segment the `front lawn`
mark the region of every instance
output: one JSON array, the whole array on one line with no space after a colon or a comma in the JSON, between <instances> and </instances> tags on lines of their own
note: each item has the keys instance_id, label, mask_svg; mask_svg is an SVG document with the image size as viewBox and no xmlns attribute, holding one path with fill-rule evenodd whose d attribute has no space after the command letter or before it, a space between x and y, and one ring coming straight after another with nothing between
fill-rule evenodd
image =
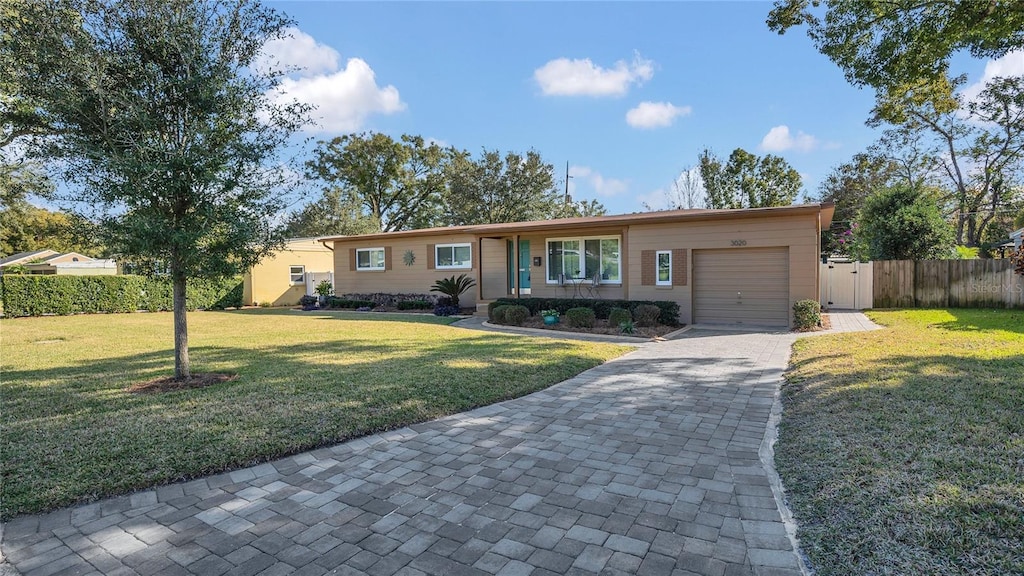
<instances>
[{"instance_id":1,"label":"front lawn","mask_svg":"<svg viewBox=\"0 0 1024 576\"><path fill-rule=\"evenodd\" d=\"M955 309L873 312L868 315L887 330L806 338L798 341L783 391L783 413L775 458L799 527L798 537L818 575L861 574L1024 574L1024 311Z\"/></svg>"},{"instance_id":2,"label":"front lawn","mask_svg":"<svg viewBox=\"0 0 1024 576\"><path fill-rule=\"evenodd\" d=\"M625 346L513 336L449 327L451 319L420 315L395 316L364 313L249 310L228 312L197 312L189 315L190 347L194 372L234 372L239 378L212 387L157 394L128 394L128 385L173 374L172 314L167 313L72 316L0 320L0 421L2 425L0 509L3 519L239 467L291 453L450 414L540 390L628 351Z\"/></svg>"}]
</instances>

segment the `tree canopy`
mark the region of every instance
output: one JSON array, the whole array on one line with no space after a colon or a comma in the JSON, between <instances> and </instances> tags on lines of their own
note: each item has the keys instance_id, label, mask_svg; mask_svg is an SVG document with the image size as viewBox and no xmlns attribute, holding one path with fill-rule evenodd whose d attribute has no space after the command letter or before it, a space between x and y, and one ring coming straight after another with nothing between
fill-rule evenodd
<instances>
[{"instance_id":1,"label":"tree canopy","mask_svg":"<svg viewBox=\"0 0 1024 576\"><path fill-rule=\"evenodd\" d=\"M997 58L1024 46L1024 3L1012 1L937 0L777 0L767 19L769 28L781 34L794 27L805 26L817 49L841 67L852 84L874 88L880 100L911 97L919 102L928 101L946 111L952 110L952 87L949 81L950 57L958 51L968 51L977 58Z\"/></svg>"},{"instance_id":2,"label":"tree canopy","mask_svg":"<svg viewBox=\"0 0 1024 576\"><path fill-rule=\"evenodd\" d=\"M288 231L305 235L341 234L404 230L431 227L535 220L604 214L604 207L595 200L568 202L556 186L553 166L532 149L524 154L484 149L477 157L451 147L442 149L418 136L404 135L398 140L381 133L364 133L338 137L319 144L307 166L307 175L322 185L323 196L290 217Z\"/></svg>"},{"instance_id":3,"label":"tree canopy","mask_svg":"<svg viewBox=\"0 0 1024 576\"><path fill-rule=\"evenodd\" d=\"M802 180L798 172L783 158L770 154L760 157L737 147L730 155L728 161L724 163L706 148L700 155L698 166L707 196L707 207L717 209L753 208L791 205L802 187Z\"/></svg>"},{"instance_id":4,"label":"tree canopy","mask_svg":"<svg viewBox=\"0 0 1024 576\"><path fill-rule=\"evenodd\" d=\"M60 161L75 196L64 200L77 200L97 211L107 243L115 253L166 262L174 285L175 343L175 377L190 376L184 289L189 278L234 275L252 265L279 243L270 218L281 209L280 190L287 185L286 173L276 154L305 119L305 108L297 104L275 105L265 95L280 83L280 73L258 71L251 66L266 41L286 34L292 20L251 0L226 3L213 0L48 0L6 22L7 33L0 36L0 61L16 63L9 71L19 100L30 103L53 135L44 152Z\"/></svg>"},{"instance_id":5,"label":"tree canopy","mask_svg":"<svg viewBox=\"0 0 1024 576\"><path fill-rule=\"evenodd\" d=\"M899 184L876 191L868 196L858 217L855 236L861 249L859 254L855 254L863 259L892 260L941 259L951 255L954 237L952 229L941 214L933 191L904 184Z\"/></svg>"}]
</instances>

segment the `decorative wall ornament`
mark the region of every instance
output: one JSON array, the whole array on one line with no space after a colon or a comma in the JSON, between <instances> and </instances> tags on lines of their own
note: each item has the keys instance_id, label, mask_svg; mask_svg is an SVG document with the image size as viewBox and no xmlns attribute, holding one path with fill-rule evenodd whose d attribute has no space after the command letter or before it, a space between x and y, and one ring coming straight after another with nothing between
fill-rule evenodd
<instances>
[{"instance_id":1,"label":"decorative wall ornament","mask_svg":"<svg viewBox=\"0 0 1024 576\"><path fill-rule=\"evenodd\" d=\"M403 261L406 266L411 266L415 263L416 259L415 253L411 249L404 252Z\"/></svg>"}]
</instances>

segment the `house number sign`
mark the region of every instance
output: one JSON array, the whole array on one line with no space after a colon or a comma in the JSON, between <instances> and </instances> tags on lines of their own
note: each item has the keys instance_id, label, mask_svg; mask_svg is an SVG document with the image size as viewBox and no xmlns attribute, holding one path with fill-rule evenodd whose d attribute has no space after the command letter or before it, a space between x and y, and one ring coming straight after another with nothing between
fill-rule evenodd
<instances>
[{"instance_id":1,"label":"house number sign","mask_svg":"<svg viewBox=\"0 0 1024 576\"><path fill-rule=\"evenodd\" d=\"M730 241L732 246L734 247L745 246L747 245L747 241L742 239L735 239Z\"/></svg>"}]
</instances>

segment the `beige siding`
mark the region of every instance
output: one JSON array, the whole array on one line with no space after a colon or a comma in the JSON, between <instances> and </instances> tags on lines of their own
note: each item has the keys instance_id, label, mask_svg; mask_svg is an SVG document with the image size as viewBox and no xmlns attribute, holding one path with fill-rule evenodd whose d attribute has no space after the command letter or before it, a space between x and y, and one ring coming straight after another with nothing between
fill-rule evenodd
<instances>
[{"instance_id":1,"label":"beige siding","mask_svg":"<svg viewBox=\"0 0 1024 576\"><path fill-rule=\"evenodd\" d=\"M483 300L492 300L507 296L508 292L507 245L508 239L500 239L484 238L480 240L481 246L481 290Z\"/></svg>"},{"instance_id":2,"label":"beige siding","mask_svg":"<svg viewBox=\"0 0 1024 576\"><path fill-rule=\"evenodd\" d=\"M356 237L334 241L335 292L340 295L352 293L384 293L395 294L402 293L429 294L431 285L438 279L466 274L480 283L479 271L481 246L473 235L457 234L371 240L361 240ZM466 243L471 244L472 256L472 269L428 269L427 246L432 245ZM391 269L382 271L366 271L350 270L350 249L389 248L392 256ZM473 288L459 298L462 307L473 307L477 300L478 288ZM412 265L405 265L404 257L409 250L416 257Z\"/></svg>"},{"instance_id":3,"label":"beige siding","mask_svg":"<svg viewBox=\"0 0 1024 576\"><path fill-rule=\"evenodd\" d=\"M303 265L305 272L332 272L333 263L333 254L330 249L313 239L298 239L287 242L283 250L273 253L251 269L243 278L243 302L247 305L268 303L275 306L288 306L297 304L306 291L305 283L291 284L290 279L290 266Z\"/></svg>"},{"instance_id":4,"label":"beige siding","mask_svg":"<svg viewBox=\"0 0 1024 576\"><path fill-rule=\"evenodd\" d=\"M693 323L693 251L704 249L733 249L740 250L752 248L787 247L789 254L789 315L792 320L792 302L803 299L815 299L817 295L817 273L819 257L817 214L770 217L746 218L724 221L703 221L674 224L634 225L629 228L628 259L629 298L637 300L672 300L680 303L682 323ZM641 271L641 253L645 250L666 250L689 249L689 281L686 286L657 287L640 285ZM734 241L742 245L733 246Z\"/></svg>"}]
</instances>

